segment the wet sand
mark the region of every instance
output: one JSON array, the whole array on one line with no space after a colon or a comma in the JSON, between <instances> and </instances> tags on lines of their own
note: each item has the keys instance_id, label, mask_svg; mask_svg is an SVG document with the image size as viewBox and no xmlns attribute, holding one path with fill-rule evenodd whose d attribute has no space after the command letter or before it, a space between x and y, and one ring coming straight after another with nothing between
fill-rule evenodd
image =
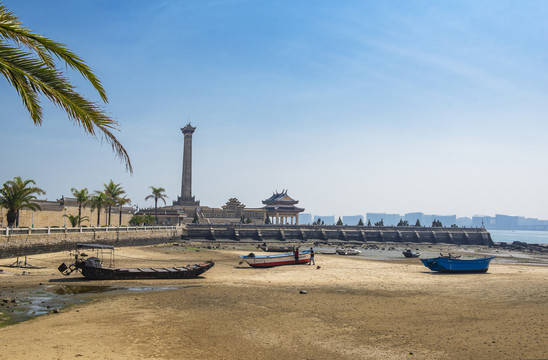
<instances>
[{"instance_id":1,"label":"wet sand","mask_svg":"<svg viewBox=\"0 0 548 360\"><path fill-rule=\"evenodd\" d=\"M4 268L0 276L0 300L11 290L22 294L29 289L51 290L63 286L155 287L165 289L157 291L120 291L91 294L92 301L62 309L60 313L41 316L25 322L0 328L0 358L13 359L43 358L55 359L80 357L94 359L239 359L243 358L278 359L535 359L548 358L548 266L515 263L493 262L487 274L444 275L431 272L416 259L392 260L368 260L366 250L361 258L318 254L315 260L321 268L305 265L258 269L238 265L239 256L255 249L193 250L177 246L153 246L117 249L118 266L169 266L214 260L216 265L201 278L189 280L86 281L78 273L64 278L55 268L68 259L66 253L35 255L28 261L47 269L28 269ZM1 259L0 264L9 264L13 259ZM190 288L172 289L170 287L195 286Z\"/></svg>"}]
</instances>

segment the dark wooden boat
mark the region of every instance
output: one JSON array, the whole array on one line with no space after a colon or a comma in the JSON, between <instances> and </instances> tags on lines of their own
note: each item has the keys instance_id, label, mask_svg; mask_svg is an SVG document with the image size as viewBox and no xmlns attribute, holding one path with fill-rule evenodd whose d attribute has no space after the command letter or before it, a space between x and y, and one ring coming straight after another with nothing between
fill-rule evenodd
<instances>
[{"instance_id":1,"label":"dark wooden boat","mask_svg":"<svg viewBox=\"0 0 548 360\"><path fill-rule=\"evenodd\" d=\"M79 271L87 278L93 280L109 280L144 279L186 279L195 278L214 266L214 263L210 261L197 264L184 266L144 268L130 268L114 267L114 247L107 245L85 244L77 244L77 250L73 254L75 258L74 263L68 266L64 263L57 268L64 275L69 275L74 271ZM105 251L110 258L111 266L107 267L103 265L104 253ZM95 251L98 256L89 256L81 251L85 249Z\"/></svg>"}]
</instances>

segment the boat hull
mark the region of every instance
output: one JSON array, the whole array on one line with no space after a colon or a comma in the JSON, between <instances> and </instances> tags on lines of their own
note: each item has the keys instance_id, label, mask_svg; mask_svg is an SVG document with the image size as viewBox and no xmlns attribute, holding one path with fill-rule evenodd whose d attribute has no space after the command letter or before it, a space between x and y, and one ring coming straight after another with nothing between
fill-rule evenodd
<instances>
[{"instance_id":1,"label":"boat hull","mask_svg":"<svg viewBox=\"0 0 548 360\"><path fill-rule=\"evenodd\" d=\"M421 253L417 253L412 251L403 251L402 254L407 258L416 258L420 257Z\"/></svg>"},{"instance_id":2,"label":"boat hull","mask_svg":"<svg viewBox=\"0 0 548 360\"><path fill-rule=\"evenodd\" d=\"M361 251L354 249L336 249L336 253L339 255L344 255L349 256L358 255L362 252Z\"/></svg>"},{"instance_id":3,"label":"boat hull","mask_svg":"<svg viewBox=\"0 0 548 360\"><path fill-rule=\"evenodd\" d=\"M457 259L453 259L438 257L439 258L421 259L422 263L431 270L444 273L484 273L488 271L490 261L495 257L489 257L467 260Z\"/></svg>"},{"instance_id":4,"label":"boat hull","mask_svg":"<svg viewBox=\"0 0 548 360\"><path fill-rule=\"evenodd\" d=\"M251 256L240 256L243 262L245 262L252 267L259 268L265 268L278 266L291 265L299 265L308 264L310 261L310 250L304 251L300 253L297 261L293 253L288 253L273 255Z\"/></svg>"},{"instance_id":5,"label":"boat hull","mask_svg":"<svg viewBox=\"0 0 548 360\"><path fill-rule=\"evenodd\" d=\"M214 266L213 261L204 263L180 267L160 268L115 268L93 267L87 266L84 264L77 265L77 267L86 278L92 280L120 280L143 279L188 279L195 278Z\"/></svg>"}]
</instances>

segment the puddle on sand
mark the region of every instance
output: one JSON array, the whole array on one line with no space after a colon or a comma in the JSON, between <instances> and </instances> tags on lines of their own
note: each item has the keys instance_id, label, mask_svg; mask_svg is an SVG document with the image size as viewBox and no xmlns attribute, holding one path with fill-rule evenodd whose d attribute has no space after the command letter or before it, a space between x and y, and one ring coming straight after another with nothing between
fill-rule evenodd
<instances>
[{"instance_id":1,"label":"puddle on sand","mask_svg":"<svg viewBox=\"0 0 548 360\"><path fill-rule=\"evenodd\" d=\"M200 286L171 286L155 287L151 286L143 287L92 286L82 285L63 285L59 286L30 290L22 290L2 291L2 295L0 299L0 327L28 320L32 318L52 312L55 309L62 309L69 306L83 303L91 300L94 294L110 292L115 293L127 291L135 292L152 291L173 290L197 287ZM16 302L11 302L13 298Z\"/></svg>"},{"instance_id":2,"label":"puddle on sand","mask_svg":"<svg viewBox=\"0 0 548 360\"><path fill-rule=\"evenodd\" d=\"M96 286L74 285L63 285L54 289L53 292L58 295L67 295L88 294L101 293L123 289L122 288L109 286Z\"/></svg>"},{"instance_id":3,"label":"puddle on sand","mask_svg":"<svg viewBox=\"0 0 548 360\"><path fill-rule=\"evenodd\" d=\"M46 314L56 309L60 309L68 306L85 302L88 299L80 298L76 298L70 295L61 295L45 291L33 291L29 292L21 293L16 292L11 295L15 302L2 302L2 306L0 306L0 327L28 320L34 317Z\"/></svg>"}]
</instances>

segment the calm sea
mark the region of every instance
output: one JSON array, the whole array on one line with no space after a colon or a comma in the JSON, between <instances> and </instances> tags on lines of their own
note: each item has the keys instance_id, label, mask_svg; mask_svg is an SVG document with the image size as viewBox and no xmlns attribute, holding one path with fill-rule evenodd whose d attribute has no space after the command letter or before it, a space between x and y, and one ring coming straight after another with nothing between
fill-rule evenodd
<instances>
[{"instance_id":1,"label":"calm sea","mask_svg":"<svg viewBox=\"0 0 548 360\"><path fill-rule=\"evenodd\" d=\"M495 242L504 242L511 243L514 241L519 241L527 243L548 244L548 231L534 231L512 230L488 230L491 235L492 240Z\"/></svg>"}]
</instances>

